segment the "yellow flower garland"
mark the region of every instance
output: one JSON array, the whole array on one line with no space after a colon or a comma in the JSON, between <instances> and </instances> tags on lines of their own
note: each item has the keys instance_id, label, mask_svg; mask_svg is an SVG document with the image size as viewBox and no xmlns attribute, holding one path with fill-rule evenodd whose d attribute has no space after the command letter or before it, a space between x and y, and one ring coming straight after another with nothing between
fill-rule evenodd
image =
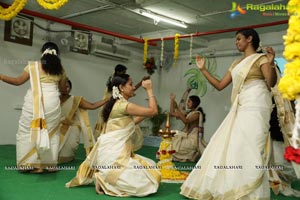
<instances>
[{"instance_id":1,"label":"yellow flower garland","mask_svg":"<svg viewBox=\"0 0 300 200\"><path fill-rule=\"evenodd\" d=\"M65 5L68 1L69 0L37 0L37 1L43 8L51 10L56 9L58 9Z\"/></svg>"},{"instance_id":2,"label":"yellow flower garland","mask_svg":"<svg viewBox=\"0 0 300 200\"><path fill-rule=\"evenodd\" d=\"M180 34L175 34L174 41L174 62L176 62L179 56L179 38Z\"/></svg>"},{"instance_id":3,"label":"yellow flower garland","mask_svg":"<svg viewBox=\"0 0 300 200\"><path fill-rule=\"evenodd\" d=\"M144 65L147 61L147 57L148 51L147 53L148 49L148 38L145 38L144 41L144 50L143 59L143 63Z\"/></svg>"},{"instance_id":4,"label":"yellow flower garland","mask_svg":"<svg viewBox=\"0 0 300 200\"><path fill-rule=\"evenodd\" d=\"M3 8L0 4L0 19L3 20L8 20L6 21L10 20L18 14L25 6L27 2L27 0L15 0L12 5L7 8Z\"/></svg>"},{"instance_id":5,"label":"yellow flower garland","mask_svg":"<svg viewBox=\"0 0 300 200\"><path fill-rule=\"evenodd\" d=\"M10 20L16 16L25 6L27 2L27 0L15 0L12 4L12 5L7 8L3 8L0 4L0 19L3 20ZM68 0L37 0L37 1L40 5L46 9L58 9L60 8L68 2Z\"/></svg>"},{"instance_id":6,"label":"yellow flower garland","mask_svg":"<svg viewBox=\"0 0 300 200\"><path fill-rule=\"evenodd\" d=\"M300 0L290 0L287 6L287 10L290 16L289 21L289 27L287 31L287 34L283 37L285 41L285 49L283 54L288 62L285 66L284 75L280 81L278 87L284 98L291 100L293 100L300 95L300 31L298 27L300 26L300 17L298 16L299 12L298 12L300 5Z\"/></svg>"}]
</instances>

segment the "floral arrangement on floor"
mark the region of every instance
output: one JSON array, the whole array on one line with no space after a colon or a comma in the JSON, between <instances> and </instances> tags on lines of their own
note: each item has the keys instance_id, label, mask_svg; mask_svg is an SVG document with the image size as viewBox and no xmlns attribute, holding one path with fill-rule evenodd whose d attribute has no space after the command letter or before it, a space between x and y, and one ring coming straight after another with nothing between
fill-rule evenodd
<instances>
[{"instance_id":1,"label":"floral arrangement on floor","mask_svg":"<svg viewBox=\"0 0 300 200\"><path fill-rule=\"evenodd\" d=\"M187 178L188 174L187 172L183 172L176 170L176 168L174 164L172 162L172 154L176 152L175 150L172 150L172 146L171 144L172 138L163 138L163 139L160 145L159 150L156 155L159 160L160 160L157 164L157 165L161 171L162 179L162 181L169 182L175 181L176 182L181 182L185 180Z\"/></svg>"},{"instance_id":2,"label":"floral arrangement on floor","mask_svg":"<svg viewBox=\"0 0 300 200\"><path fill-rule=\"evenodd\" d=\"M290 0L287 6L287 10L290 16L289 21L289 25L287 33L284 37L285 43L284 41L285 49L283 54L288 62L285 66L284 75L280 81L278 87L284 98L291 100L297 99L294 130L293 131L292 137L289 138L291 146L286 147L284 157L286 160L295 162L300 164L300 132L299 134L300 126L300 31L298 27L300 26L300 17L298 16L299 12L300 2L299 0Z\"/></svg>"}]
</instances>

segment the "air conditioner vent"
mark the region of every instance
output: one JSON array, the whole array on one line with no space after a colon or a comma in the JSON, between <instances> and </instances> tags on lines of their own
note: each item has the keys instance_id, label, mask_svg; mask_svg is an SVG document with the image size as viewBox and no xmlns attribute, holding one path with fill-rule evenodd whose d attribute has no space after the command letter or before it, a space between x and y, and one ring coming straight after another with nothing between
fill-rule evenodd
<instances>
[{"instance_id":1,"label":"air conditioner vent","mask_svg":"<svg viewBox=\"0 0 300 200\"><path fill-rule=\"evenodd\" d=\"M91 53L89 54L96 56L109 59L114 60L128 61L130 56L130 51L123 48L114 44L113 45L113 40L102 37L102 38L97 41L99 41L92 49ZM109 43L112 41L112 44Z\"/></svg>"}]
</instances>

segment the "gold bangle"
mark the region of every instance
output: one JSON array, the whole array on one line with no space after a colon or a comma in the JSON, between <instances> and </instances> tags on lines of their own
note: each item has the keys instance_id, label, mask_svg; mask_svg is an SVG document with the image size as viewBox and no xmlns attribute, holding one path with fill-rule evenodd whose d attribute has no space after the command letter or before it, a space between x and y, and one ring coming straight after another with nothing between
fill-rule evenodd
<instances>
[{"instance_id":1,"label":"gold bangle","mask_svg":"<svg viewBox=\"0 0 300 200\"><path fill-rule=\"evenodd\" d=\"M151 99L149 98L153 97L155 98L155 95L152 95L147 98Z\"/></svg>"}]
</instances>

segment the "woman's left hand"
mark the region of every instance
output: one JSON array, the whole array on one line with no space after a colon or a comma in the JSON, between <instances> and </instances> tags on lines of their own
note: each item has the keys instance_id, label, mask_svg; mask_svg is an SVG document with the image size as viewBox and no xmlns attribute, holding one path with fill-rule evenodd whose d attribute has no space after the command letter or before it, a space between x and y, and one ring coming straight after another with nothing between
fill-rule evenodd
<instances>
[{"instance_id":1,"label":"woman's left hand","mask_svg":"<svg viewBox=\"0 0 300 200\"><path fill-rule=\"evenodd\" d=\"M275 52L272 47L266 47L267 57L270 64L273 65L274 64Z\"/></svg>"}]
</instances>

